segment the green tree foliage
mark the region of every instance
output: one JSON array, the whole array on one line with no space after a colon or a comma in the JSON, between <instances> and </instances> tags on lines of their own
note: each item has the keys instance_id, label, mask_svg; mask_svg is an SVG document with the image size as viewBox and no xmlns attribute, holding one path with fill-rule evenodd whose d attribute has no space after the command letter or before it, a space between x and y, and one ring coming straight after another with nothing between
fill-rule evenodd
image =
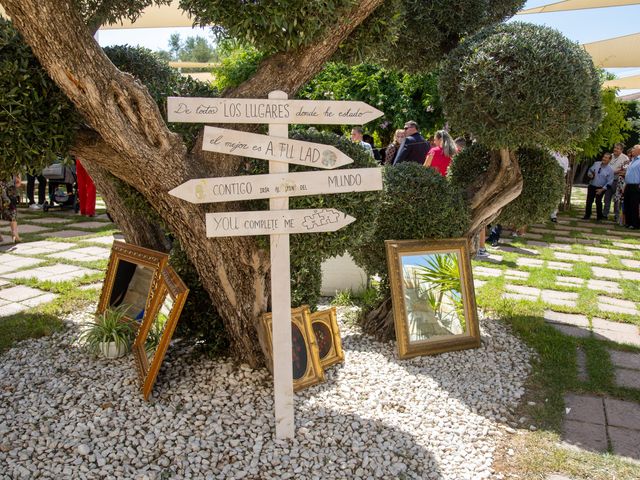
<instances>
[{"instance_id":1,"label":"green tree foliage","mask_svg":"<svg viewBox=\"0 0 640 480\"><path fill-rule=\"evenodd\" d=\"M611 149L615 143L624 143L628 136L632 127L630 121L626 118L628 105L616 99L616 89L608 88L602 91L602 103L603 115L602 120L599 124L584 141L579 144L576 149L579 153L577 157L578 160L589 159L599 156L602 149Z\"/></svg>"},{"instance_id":2,"label":"green tree foliage","mask_svg":"<svg viewBox=\"0 0 640 480\"><path fill-rule=\"evenodd\" d=\"M200 36L190 36L183 42L180 34L176 33L170 35L169 43L169 51L161 50L155 53L162 58L167 60L187 62L199 62L201 63L214 62L218 60L218 55L216 47L208 42L207 39Z\"/></svg>"},{"instance_id":3,"label":"green tree foliage","mask_svg":"<svg viewBox=\"0 0 640 480\"><path fill-rule=\"evenodd\" d=\"M516 154L523 178L523 188L521 194L504 208L498 217L497 222L506 225L517 227L545 221L561 200L564 189L564 172L556 160L548 151L538 148L529 148L525 147L517 150ZM453 158L449 171L449 177L452 184L464 190L476 179L488 171L490 163L490 150L484 146L476 143L467 148Z\"/></svg>"},{"instance_id":4,"label":"green tree foliage","mask_svg":"<svg viewBox=\"0 0 640 480\"><path fill-rule=\"evenodd\" d=\"M542 145L554 148L562 148L584 139L599 122L601 117L600 82L599 76L589 56L579 45L568 40L558 32L550 28L516 22L487 29L467 39L451 52L442 66L440 77L440 89L446 117L454 127L471 133L490 148L515 148L525 145L533 146Z\"/></svg>"},{"instance_id":5,"label":"green tree foliage","mask_svg":"<svg viewBox=\"0 0 640 480\"><path fill-rule=\"evenodd\" d=\"M230 40L226 40L219 43L217 51L220 62L219 66L213 68L214 79L214 85L221 91L230 88L236 87L249 78L255 73L261 60L264 58L264 53L249 44Z\"/></svg>"},{"instance_id":6,"label":"green tree foliage","mask_svg":"<svg viewBox=\"0 0 640 480\"><path fill-rule=\"evenodd\" d=\"M384 112L384 116L365 126L369 132L376 132L385 145L391 141L396 128L400 128L409 119L416 120L425 132L443 126L444 120L437 90L437 77L435 73L417 74L408 74L370 64L349 65L333 62L326 65L322 72L301 89L297 96L301 98L319 100L360 100Z\"/></svg>"},{"instance_id":7,"label":"green tree foliage","mask_svg":"<svg viewBox=\"0 0 640 480\"><path fill-rule=\"evenodd\" d=\"M30 171L37 172L55 160L57 156L66 156L68 148L74 137L79 118L73 106L49 77L31 51L9 21L0 17L0 176L4 177L22 171L25 167Z\"/></svg>"},{"instance_id":8,"label":"green tree foliage","mask_svg":"<svg viewBox=\"0 0 640 480\"><path fill-rule=\"evenodd\" d=\"M349 250L355 261L371 274L380 274L383 280L382 285L386 287L388 277L384 241L388 239L402 240L408 239L448 238L461 236L466 232L469 222L469 212L462 195L461 189L452 184L435 170L412 162L406 162L394 167L386 167L384 171L384 190L377 206L378 212L374 230L369 237L363 237L362 242L355 242Z\"/></svg>"}]
</instances>

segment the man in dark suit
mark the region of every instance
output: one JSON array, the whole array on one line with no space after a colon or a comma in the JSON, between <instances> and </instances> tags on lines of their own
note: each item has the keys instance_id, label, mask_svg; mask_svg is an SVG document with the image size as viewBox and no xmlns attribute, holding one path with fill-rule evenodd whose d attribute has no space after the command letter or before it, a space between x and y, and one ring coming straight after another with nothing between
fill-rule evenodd
<instances>
[{"instance_id":1,"label":"man in dark suit","mask_svg":"<svg viewBox=\"0 0 640 480\"><path fill-rule=\"evenodd\" d=\"M393 166L403 162L415 162L422 165L430 148L430 144L419 132L419 125L414 121L407 121L404 126L405 134L405 138L399 148L393 163Z\"/></svg>"}]
</instances>

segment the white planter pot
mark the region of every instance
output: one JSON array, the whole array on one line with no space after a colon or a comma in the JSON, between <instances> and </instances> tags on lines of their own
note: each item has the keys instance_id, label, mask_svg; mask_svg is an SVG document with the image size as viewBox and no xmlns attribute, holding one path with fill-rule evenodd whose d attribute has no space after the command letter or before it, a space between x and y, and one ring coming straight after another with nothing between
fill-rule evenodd
<instances>
[{"instance_id":1,"label":"white planter pot","mask_svg":"<svg viewBox=\"0 0 640 480\"><path fill-rule=\"evenodd\" d=\"M103 356L110 359L117 358L121 357L126 354L128 349L126 345L119 345L115 342L100 342L100 350Z\"/></svg>"}]
</instances>

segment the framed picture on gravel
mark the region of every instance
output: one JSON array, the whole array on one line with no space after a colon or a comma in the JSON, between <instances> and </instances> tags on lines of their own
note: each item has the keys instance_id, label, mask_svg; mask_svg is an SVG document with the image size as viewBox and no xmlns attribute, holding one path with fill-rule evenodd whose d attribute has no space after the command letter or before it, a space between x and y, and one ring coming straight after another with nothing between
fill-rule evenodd
<instances>
[{"instance_id":1,"label":"framed picture on gravel","mask_svg":"<svg viewBox=\"0 0 640 480\"><path fill-rule=\"evenodd\" d=\"M321 365L318 348L312 328L310 311L307 305L291 310L292 325L293 383L293 391L299 391L307 387L320 383L324 381L324 371ZM272 342L272 313L264 313L261 318L259 333L260 342L266 358L268 367L273 373Z\"/></svg>"},{"instance_id":2,"label":"framed picture on gravel","mask_svg":"<svg viewBox=\"0 0 640 480\"><path fill-rule=\"evenodd\" d=\"M189 290L181 279L170 266L164 266L161 271L159 287L155 293L150 309L138 331L133 347L141 387L144 398L148 400L172 337L186 300Z\"/></svg>"},{"instance_id":3,"label":"framed picture on gravel","mask_svg":"<svg viewBox=\"0 0 640 480\"><path fill-rule=\"evenodd\" d=\"M344 361L344 353L342 349L340 334L338 327L336 313L336 307L331 308L316 312L311 314L311 322L316 342L318 346L320 362L324 369Z\"/></svg>"},{"instance_id":4,"label":"framed picture on gravel","mask_svg":"<svg viewBox=\"0 0 640 480\"><path fill-rule=\"evenodd\" d=\"M394 323L400 359L422 355L435 354L448 351L480 347L480 337L468 244L465 238L456 239L385 241L392 296Z\"/></svg>"},{"instance_id":5,"label":"framed picture on gravel","mask_svg":"<svg viewBox=\"0 0 640 480\"><path fill-rule=\"evenodd\" d=\"M145 312L149 310L155 291L158 287L161 270L168 258L167 254L123 242L115 241L112 248L97 310L98 315L108 309L126 306L126 318L142 322Z\"/></svg>"}]
</instances>

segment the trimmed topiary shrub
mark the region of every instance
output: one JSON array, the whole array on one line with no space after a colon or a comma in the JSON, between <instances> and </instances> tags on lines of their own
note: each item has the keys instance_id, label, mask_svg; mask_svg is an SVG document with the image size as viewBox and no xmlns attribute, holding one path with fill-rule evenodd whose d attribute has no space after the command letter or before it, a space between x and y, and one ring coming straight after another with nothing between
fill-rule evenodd
<instances>
[{"instance_id":1,"label":"trimmed topiary shrub","mask_svg":"<svg viewBox=\"0 0 640 480\"><path fill-rule=\"evenodd\" d=\"M387 286L387 266L384 241L388 239L398 240L459 237L464 235L468 227L469 213L460 189L452 184L435 170L415 163L407 162L393 167L386 167L384 174L384 190L378 208L378 217L373 234L362 242L354 242L354 246L349 249L356 262L370 274L380 274L383 287Z\"/></svg>"},{"instance_id":2,"label":"trimmed topiary shrub","mask_svg":"<svg viewBox=\"0 0 640 480\"><path fill-rule=\"evenodd\" d=\"M546 221L551 213L558 205L562 197L564 189L564 172L556 160L548 151L537 148L522 148L517 151L517 156L523 178L523 186L522 193L502 210L497 220L500 224L518 227Z\"/></svg>"},{"instance_id":3,"label":"trimmed topiary shrub","mask_svg":"<svg viewBox=\"0 0 640 480\"><path fill-rule=\"evenodd\" d=\"M521 194L504 208L499 215L496 222L517 227L544 221L557 206L562 196L564 187L564 177L563 170L553 156L545 150L538 148L522 148L517 150L516 154L523 178L523 186ZM483 145L475 143L464 150L453 158L449 171L450 183L465 191L482 175L487 172L490 162L490 151Z\"/></svg>"},{"instance_id":4,"label":"trimmed topiary shrub","mask_svg":"<svg viewBox=\"0 0 640 480\"><path fill-rule=\"evenodd\" d=\"M599 122L601 117L600 78L589 56L580 45L569 40L557 31L546 27L514 22L487 29L467 39L448 55L441 69L439 89L447 118L455 128L471 133L484 144L492 149L542 145L552 148L566 146L584 139Z\"/></svg>"}]
</instances>

